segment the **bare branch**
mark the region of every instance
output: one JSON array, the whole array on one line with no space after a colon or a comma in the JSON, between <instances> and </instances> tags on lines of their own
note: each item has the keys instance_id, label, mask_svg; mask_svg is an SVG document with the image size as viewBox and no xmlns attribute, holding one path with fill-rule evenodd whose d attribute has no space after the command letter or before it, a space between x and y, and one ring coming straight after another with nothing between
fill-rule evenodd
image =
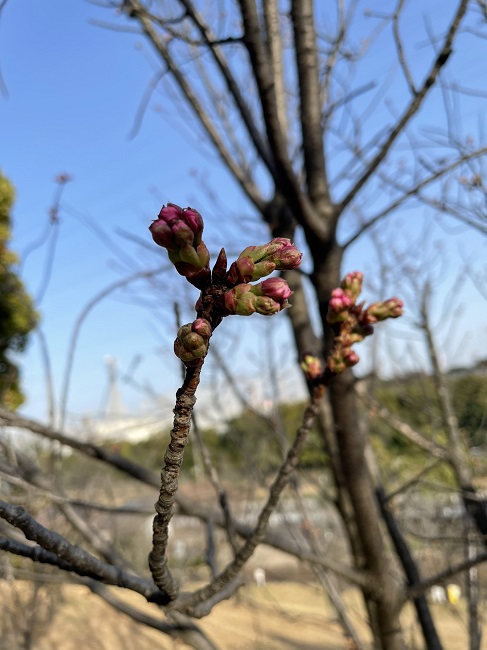
<instances>
[{"instance_id":1,"label":"bare branch","mask_svg":"<svg viewBox=\"0 0 487 650\"><path fill-rule=\"evenodd\" d=\"M291 13L294 31L296 59L300 93L300 107L303 151L308 193L314 205L318 206L329 203L329 195L326 174L323 139L318 61L316 46L316 36L314 20L313 0L292 0Z\"/></svg>"},{"instance_id":2,"label":"bare branch","mask_svg":"<svg viewBox=\"0 0 487 650\"><path fill-rule=\"evenodd\" d=\"M452 51L453 42L468 7L468 0L461 0L438 55L437 55L427 76L421 87L414 96L404 112L390 132L387 138L376 155L370 162L362 175L340 203L338 208L341 214L369 179L385 158L397 138L402 132L410 120L420 108L427 94L434 84L441 70L446 63Z\"/></svg>"},{"instance_id":3,"label":"bare branch","mask_svg":"<svg viewBox=\"0 0 487 650\"><path fill-rule=\"evenodd\" d=\"M91 311L96 305L113 292L134 282L140 279L150 278L162 272L168 268L167 264L154 269L135 273L111 284L100 292L88 302L79 315L77 319L70 338L61 394L60 407L60 428L63 428L65 422L70 383L75 351L80 331L85 320Z\"/></svg>"},{"instance_id":4,"label":"bare branch","mask_svg":"<svg viewBox=\"0 0 487 650\"><path fill-rule=\"evenodd\" d=\"M8 544L9 540L2 541L2 548L44 563L54 564L65 570L71 571L83 576L91 577L106 583L136 591L149 600L163 604L167 603L168 599L164 594L160 593L152 582L138 577L128 573L119 567L115 567L99 560L80 547L72 545L63 537L57 533L46 528L39 523L20 506L12 506L0 500L0 516L11 525L22 530L26 538L37 543L42 549L35 551L36 547L15 548L13 544ZM65 562L61 567L59 560Z\"/></svg>"},{"instance_id":5,"label":"bare branch","mask_svg":"<svg viewBox=\"0 0 487 650\"><path fill-rule=\"evenodd\" d=\"M80 452L89 457L103 462L148 485L160 488L160 479L156 474L116 453L110 452L103 448L91 443L83 443L77 439L56 431L33 420L25 418L5 409L0 409L0 421L6 425L25 429L51 440L55 440ZM368 579L363 573L337 561L315 556L314 554L301 549L291 540L285 539L271 531L267 531L263 541L267 544L292 555L302 560L317 564L343 577L353 583L364 586L368 584ZM211 519L217 526L224 527L224 521L220 512L210 512L193 500L179 493L176 497L176 502L181 513L207 522ZM234 521L235 529L242 538L249 538L253 532L253 528L243 523Z\"/></svg>"},{"instance_id":6,"label":"bare branch","mask_svg":"<svg viewBox=\"0 0 487 650\"><path fill-rule=\"evenodd\" d=\"M274 153L276 164L276 175L275 180L279 189L288 201L296 219L303 227L305 231L311 234L314 238L325 239L330 236L331 225L324 220L324 215L319 214L306 195L301 189L299 181L294 172L287 152L286 143L279 120L277 100L271 66L268 57L268 53L262 38L255 0L238 0L242 16L245 33L244 41L248 51L259 93L267 134L271 149Z\"/></svg>"},{"instance_id":7,"label":"bare branch","mask_svg":"<svg viewBox=\"0 0 487 650\"><path fill-rule=\"evenodd\" d=\"M170 54L165 42L159 37L141 4L135 0L130 0L130 5L133 9L134 14L139 20L145 34L161 57L185 98L225 164L253 204L259 209L263 208L264 202L257 188L251 179L246 176L231 156L211 120L203 108L195 93Z\"/></svg>"},{"instance_id":8,"label":"bare branch","mask_svg":"<svg viewBox=\"0 0 487 650\"><path fill-rule=\"evenodd\" d=\"M284 138L287 138L288 128L286 105L286 97L283 67L282 36L279 21L279 9L277 0L267 0L263 5L263 10L266 30L267 42L275 85L276 98L279 120Z\"/></svg>"},{"instance_id":9,"label":"bare branch","mask_svg":"<svg viewBox=\"0 0 487 650\"><path fill-rule=\"evenodd\" d=\"M441 446L429 440L421 433L414 429L409 425L392 414L389 410L382 406L376 401L368 396L367 401L372 407L372 414L378 417L395 430L406 438L416 446L428 452L436 458L445 461L449 461L449 454L447 450Z\"/></svg>"},{"instance_id":10,"label":"bare branch","mask_svg":"<svg viewBox=\"0 0 487 650\"><path fill-rule=\"evenodd\" d=\"M392 202L359 228L356 233L343 244L344 249L354 242L365 232L382 219L390 214L399 207L408 199L415 196L420 200L426 202L420 191L426 187L463 164L471 160L484 156L487 152L487 146L473 152L463 154L453 162L439 169L426 178L409 188L403 186L396 182L385 179L388 183L393 184L396 188L401 190L401 196ZM428 199L429 204L435 205L434 200Z\"/></svg>"},{"instance_id":11,"label":"bare branch","mask_svg":"<svg viewBox=\"0 0 487 650\"><path fill-rule=\"evenodd\" d=\"M261 158L271 173L274 167L274 162L271 154L261 134L257 129L255 119L250 110L241 92L238 84L220 50L216 45L215 39L210 30L209 26L205 24L201 17L197 12L190 0L180 0L181 4L185 7L187 14L193 21L210 50L215 61L222 74L228 89L235 102L252 141Z\"/></svg>"},{"instance_id":12,"label":"bare branch","mask_svg":"<svg viewBox=\"0 0 487 650\"><path fill-rule=\"evenodd\" d=\"M157 72L151 80L141 100L135 116L133 124L129 134L130 139L134 138L140 130L144 116L150 100L159 83L167 71L167 67Z\"/></svg>"},{"instance_id":13,"label":"bare branch","mask_svg":"<svg viewBox=\"0 0 487 650\"><path fill-rule=\"evenodd\" d=\"M405 0L399 0L393 15L393 21L392 25L394 38L398 55L398 59L402 69L411 93L414 97L417 93L417 91L409 68L406 61L402 41L399 30L399 22L401 13L403 9Z\"/></svg>"},{"instance_id":14,"label":"bare branch","mask_svg":"<svg viewBox=\"0 0 487 650\"><path fill-rule=\"evenodd\" d=\"M230 564L209 584L178 603L178 608L198 616L198 606L219 594L224 598L223 591L238 575L241 569L252 555L257 545L263 541L269 519L279 500L281 494L297 464L306 439L319 411L323 388L319 387L315 391L313 399L307 407L303 416L303 422L296 435L295 440L270 489L268 499L259 516L258 521L252 534Z\"/></svg>"},{"instance_id":15,"label":"bare branch","mask_svg":"<svg viewBox=\"0 0 487 650\"><path fill-rule=\"evenodd\" d=\"M408 589L408 593L409 597L413 598L427 591L435 585L444 583L456 575L465 571L474 566L476 566L487 561L487 552L479 553L475 558L470 558L448 568L427 579L423 579L421 583L413 586Z\"/></svg>"},{"instance_id":16,"label":"bare branch","mask_svg":"<svg viewBox=\"0 0 487 650\"><path fill-rule=\"evenodd\" d=\"M178 390L174 412L174 420L173 427L170 433L171 439L164 458L164 463L161 473L161 483L159 496L155 505L156 513L153 523L153 547L149 555L149 566L155 582L163 592L168 594L169 600L175 600L179 593L179 585L172 575L167 565L167 557L168 529L173 513L173 509L178 488L179 473L183 458L184 449L188 442L192 411L196 401L195 393L199 383L203 360L194 368L188 368L183 386Z\"/></svg>"}]
</instances>

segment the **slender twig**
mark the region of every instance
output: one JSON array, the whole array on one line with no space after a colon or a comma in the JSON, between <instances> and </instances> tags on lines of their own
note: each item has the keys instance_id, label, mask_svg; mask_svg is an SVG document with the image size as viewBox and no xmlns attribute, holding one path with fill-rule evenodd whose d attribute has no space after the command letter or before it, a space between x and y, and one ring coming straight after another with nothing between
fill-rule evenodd
<instances>
[{"instance_id":1,"label":"slender twig","mask_svg":"<svg viewBox=\"0 0 487 650\"><path fill-rule=\"evenodd\" d=\"M422 580L421 583L413 586L408 589L408 597L413 598L425 592L435 585L444 583L445 582L454 576L482 563L487 562L487 551L479 554L476 557L465 560L457 564L453 565L431 577Z\"/></svg>"},{"instance_id":2,"label":"slender twig","mask_svg":"<svg viewBox=\"0 0 487 650\"><path fill-rule=\"evenodd\" d=\"M370 397L367 397L367 401L372 409L372 414L378 417L396 431L401 434L416 446L428 452L437 459L449 462L450 458L449 452L442 446L430 440L421 433L397 417L384 407Z\"/></svg>"},{"instance_id":3,"label":"slender twig","mask_svg":"<svg viewBox=\"0 0 487 650\"><path fill-rule=\"evenodd\" d=\"M219 594L224 598L229 595L223 595L223 591L238 575L241 569L252 555L257 545L263 541L269 519L278 502L283 490L289 481L291 475L297 464L309 432L319 411L321 398L323 393L323 387L316 388L312 400L307 407L303 416L303 423L297 432L296 437L269 491L268 500L262 509L253 532L230 564L210 583L187 598L183 598L182 602L178 605L178 609L189 612L195 616L199 615L198 606Z\"/></svg>"},{"instance_id":4,"label":"slender twig","mask_svg":"<svg viewBox=\"0 0 487 650\"><path fill-rule=\"evenodd\" d=\"M149 565L154 581L163 592L168 594L170 600L176 599L179 593L179 585L169 570L167 562L168 527L172 517L178 486L179 474L183 459L184 450L188 442L192 411L196 400L195 393L200 381L200 376L203 360L196 367L187 369L184 383L177 393L175 406L173 427L170 433L170 442L164 458L164 465L161 472L161 483L159 496L155 505L156 513L153 523L153 547L149 555Z\"/></svg>"},{"instance_id":5,"label":"slender twig","mask_svg":"<svg viewBox=\"0 0 487 650\"><path fill-rule=\"evenodd\" d=\"M452 51L453 42L469 4L468 0L461 0L458 6L441 48L434 61L420 89L416 92L411 101L392 129L377 153L367 166L363 173L340 203L340 214L344 210L373 174L386 157L397 138L404 130L411 118L415 115L422 105L425 98L429 91L434 85L439 73L446 63Z\"/></svg>"},{"instance_id":6,"label":"slender twig","mask_svg":"<svg viewBox=\"0 0 487 650\"><path fill-rule=\"evenodd\" d=\"M399 0L393 16L392 28L398 56L398 59L402 69L411 93L414 96L417 92L410 70L405 58L404 50L399 28L399 21L404 5L404 0Z\"/></svg>"},{"instance_id":7,"label":"slender twig","mask_svg":"<svg viewBox=\"0 0 487 650\"><path fill-rule=\"evenodd\" d=\"M70 338L61 394L59 423L60 429L63 429L65 423L70 384L75 352L81 328L85 320L95 306L113 292L130 284L140 279L150 278L164 271L168 266L165 264L154 269L138 272L116 281L101 291L87 303L79 315L77 319Z\"/></svg>"}]
</instances>

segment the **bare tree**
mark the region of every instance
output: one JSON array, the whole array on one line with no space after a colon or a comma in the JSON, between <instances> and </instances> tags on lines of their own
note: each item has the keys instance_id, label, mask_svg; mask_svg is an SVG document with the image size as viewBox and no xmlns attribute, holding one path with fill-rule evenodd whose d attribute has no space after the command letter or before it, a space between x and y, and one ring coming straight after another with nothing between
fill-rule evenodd
<instances>
[{"instance_id":1,"label":"bare tree","mask_svg":"<svg viewBox=\"0 0 487 650\"><path fill-rule=\"evenodd\" d=\"M483 28L482 8L463 0L448 5L449 14L433 32L425 18L427 41L419 61L413 54L416 43L405 44L401 25L412 10L417 19L424 7L399 1L389 13L366 13L361 3L338 1L332 10L310 0L230 0L210 6L188 0L164 2L125 0L105 4L117 15L116 27L138 28L151 45L161 67L151 89L163 82L166 97L173 95L184 118L203 133L249 203L275 237L294 238L298 230L304 235L312 267L309 273L286 269L283 274L294 293L289 314L299 358L307 353L328 360L337 334L327 320L331 291L340 284L342 258L355 242L406 206L425 206L438 213L452 216L485 233L485 212L482 208L482 164L487 148L457 134L446 116L442 128L425 135L421 128L429 102L463 90L444 79L460 38L476 38ZM164 606L172 602L169 622L160 625L169 635L190 634L195 647L213 647L188 617L205 615L217 601L235 591L241 568L259 541L271 543L354 582L361 588L376 649L395 650L406 647L399 614L407 598L420 598L431 581L420 582L410 550L396 535L393 514L384 507L372 452L364 432L354 390L355 378L350 370L328 379L326 395L309 381L311 400L300 430L277 475L255 529L250 530L233 519L229 509L211 514L184 500L177 491L177 471L187 439L190 415L201 368L189 369L179 395L173 437L166 461L150 564L155 583L129 573L100 547L104 560L69 545L18 507L3 504L2 516L36 542L35 548L6 537L2 548L76 573L86 579L127 587ZM275 539L264 529L315 417L333 476L334 499L346 532L354 566L343 566L320 559L316 545L305 553L287 540ZM167 528L175 502L181 510L224 526L231 541L235 533L246 539L225 570L201 591L182 599L167 566ZM154 486L160 483L149 472L102 448L76 441L61 431L2 412L2 420L70 446ZM369 73L361 83L355 80L366 68L367 57L386 35L397 56L384 82ZM320 332L314 331L305 289L310 288L320 317ZM442 647L431 625L423 621L425 641L429 648ZM418 434L416 438L438 458L448 452ZM399 91L402 104L391 101ZM418 611L427 614L425 600ZM218 324L205 314L213 328Z\"/></svg>"}]
</instances>

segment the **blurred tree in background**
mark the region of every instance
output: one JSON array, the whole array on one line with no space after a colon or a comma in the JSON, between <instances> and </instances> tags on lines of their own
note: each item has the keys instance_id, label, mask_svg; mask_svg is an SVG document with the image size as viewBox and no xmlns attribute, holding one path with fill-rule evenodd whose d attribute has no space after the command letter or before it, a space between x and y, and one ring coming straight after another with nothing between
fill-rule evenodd
<instances>
[{"instance_id":1,"label":"blurred tree in background","mask_svg":"<svg viewBox=\"0 0 487 650\"><path fill-rule=\"evenodd\" d=\"M20 385L19 369L8 353L22 351L27 343L28 335L35 326L38 318L30 298L14 269L17 259L16 255L7 247L11 236L11 223L10 212L15 196L14 188L7 178L0 173L0 404L6 408L14 410L23 402L23 396Z\"/></svg>"}]
</instances>

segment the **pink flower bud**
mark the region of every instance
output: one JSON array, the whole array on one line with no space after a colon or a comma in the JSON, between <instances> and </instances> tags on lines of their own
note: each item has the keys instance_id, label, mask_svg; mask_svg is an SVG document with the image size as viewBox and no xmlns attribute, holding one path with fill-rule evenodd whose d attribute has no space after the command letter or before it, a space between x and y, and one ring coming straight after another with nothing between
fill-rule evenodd
<instances>
[{"instance_id":1,"label":"pink flower bud","mask_svg":"<svg viewBox=\"0 0 487 650\"><path fill-rule=\"evenodd\" d=\"M279 277L274 277L263 281L253 287L252 292L260 295L267 296L280 303L284 304L293 293L289 287L288 282Z\"/></svg>"},{"instance_id":2,"label":"pink flower bud","mask_svg":"<svg viewBox=\"0 0 487 650\"><path fill-rule=\"evenodd\" d=\"M153 222L149 228L155 242L159 245L171 251L177 251L181 248L187 246L191 246L195 248L200 244L203 230L203 220L200 214L196 211L190 208L183 209L176 205L170 203L163 207L158 215L158 219Z\"/></svg>"},{"instance_id":3,"label":"pink flower bud","mask_svg":"<svg viewBox=\"0 0 487 650\"><path fill-rule=\"evenodd\" d=\"M341 346L335 348L327 360L327 364L331 372L335 374L339 374L347 368L354 366L359 362L359 356L350 348L344 348Z\"/></svg>"},{"instance_id":4,"label":"pink flower bud","mask_svg":"<svg viewBox=\"0 0 487 650\"><path fill-rule=\"evenodd\" d=\"M341 284L341 288L351 297L353 304L362 291L363 275L361 272L356 271L347 274L344 278Z\"/></svg>"},{"instance_id":5,"label":"pink flower bud","mask_svg":"<svg viewBox=\"0 0 487 650\"><path fill-rule=\"evenodd\" d=\"M236 285L250 282L253 278L255 266L254 262L248 257L242 257L233 262L227 274L227 282L231 285Z\"/></svg>"},{"instance_id":6,"label":"pink flower bud","mask_svg":"<svg viewBox=\"0 0 487 650\"><path fill-rule=\"evenodd\" d=\"M331 323L341 322L347 319L349 309L352 305L352 299L346 294L342 288L337 288L332 291L328 307L327 321Z\"/></svg>"},{"instance_id":7,"label":"pink flower bud","mask_svg":"<svg viewBox=\"0 0 487 650\"><path fill-rule=\"evenodd\" d=\"M303 353L302 358L300 365L307 379L311 380L316 379L323 373L323 369L322 364L319 358L314 356L309 353Z\"/></svg>"},{"instance_id":8,"label":"pink flower bud","mask_svg":"<svg viewBox=\"0 0 487 650\"><path fill-rule=\"evenodd\" d=\"M174 345L175 354L182 360L185 365L189 367L196 366L203 357L207 354L210 336L212 332L210 323L204 319L200 318L191 323L184 325L179 330Z\"/></svg>"},{"instance_id":9,"label":"pink flower bud","mask_svg":"<svg viewBox=\"0 0 487 650\"><path fill-rule=\"evenodd\" d=\"M258 313L262 315L272 315L289 306L286 299L277 300L263 293L262 287L262 283L258 285L244 284L238 284L224 294L224 308L227 315L238 314L236 315L248 316L254 313ZM284 295L286 293L283 287L277 291Z\"/></svg>"},{"instance_id":10,"label":"pink flower bud","mask_svg":"<svg viewBox=\"0 0 487 650\"><path fill-rule=\"evenodd\" d=\"M343 358L344 362L347 367L351 367L357 364L360 360L357 354L350 348L347 348L343 350Z\"/></svg>"},{"instance_id":11,"label":"pink flower bud","mask_svg":"<svg viewBox=\"0 0 487 650\"><path fill-rule=\"evenodd\" d=\"M302 253L298 251L294 245L288 239L282 238L278 238L271 241L275 244L279 243L279 247L271 256L271 261L275 263L277 270L291 270L296 268L300 265L302 257Z\"/></svg>"},{"instance_id":12,"label":"pink flower bud","mask_svg":"<svg viewBox=\"0 0 487 650\"><path fill-rule=\"evenodd\" d=\"M240 254L239 259L244 258L249 258L256 264L263 261L269 261L274 263L277 270L288 270L296 268L301 263L302 254L294 246L289 239L283 238L275 238L266 244L261 246L251 246L247 248Z\"/></svg>"},{"instance_id":13,"label":"pink flower bud","mask_svg":"<svg viewBox=\"0 0 487 650\"><path fill-rule=\"evenodd\" d=\"M403 313L403 302L397 298L392 298L385 301L372 304L364 312L366 318L369 322L373 322L372 318L378 321L382 321L387 319L400 317Z\"/></svg>"},{"instance_id":14,"label":"pink flower bud","mask_svg":"<svg viewBox=\"0 0 487 650\"><path fill-rule=\"evenodd\" d=\"M207 320L202 318L197 318L192 324L192 331L196 333L203 338L207 340L211 337L212 329L210 324Z\"/></svg>"},{"instance_id":15,"label":"pink flower bud","mask_svg":"<svg viewBox=\"0 0 487 650\"><path fill-rule=\"evenodd\" d=\"M268 296L256 296L254 302L253 300L253 305L256 313L266 316L274 315L276 313L289 306L288 302L282 303L274 300Z\"/></svg>"}]
</instances>

